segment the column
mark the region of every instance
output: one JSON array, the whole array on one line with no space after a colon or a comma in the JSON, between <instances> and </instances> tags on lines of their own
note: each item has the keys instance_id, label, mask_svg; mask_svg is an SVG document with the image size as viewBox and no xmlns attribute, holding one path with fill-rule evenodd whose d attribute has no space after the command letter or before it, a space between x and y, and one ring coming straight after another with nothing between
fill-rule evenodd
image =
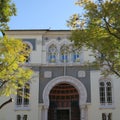
<instances>
[{"instance_id":1,"label":"column","mask_svg":"<svg viewBox=\"0 0 120 120\"><path fill-rule=\"evenodd\" d=\"M39 115L38 113L39 117L38 115L38 120L42 120L43 112L43 104L40 104L39 107Z\"/></svg>"},{"instance_id":2,"label":"column","mask_svg":"<svg viewBox=\"0 0 120 120\"><path fill-rule=\"evenodd\" d=\"M44 106L44 120L48 120L48 106Z\"/></svg>"},{"instance_id":3,"label":"column","mask_svg":"<svg viewBox=\"0 0 120 120\"><path fill-rule=\"evenodd\" d=\"M86 116L85 111L86 105L82 105L80 106L81 112L81 119L79 120L86 120L86 118L85 114Z\"/></svg>"}]
</instances>

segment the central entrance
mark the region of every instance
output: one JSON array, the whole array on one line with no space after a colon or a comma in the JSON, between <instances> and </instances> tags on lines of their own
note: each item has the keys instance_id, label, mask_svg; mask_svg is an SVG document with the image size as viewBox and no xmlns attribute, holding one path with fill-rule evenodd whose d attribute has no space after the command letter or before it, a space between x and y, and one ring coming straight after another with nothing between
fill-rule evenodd
<instances>
[{"instance_id":1,"label":"central entrance","mask_svg":"<svg viewBox=\"0 0 120 120\"><path fill-rule=\"evenodd\" d=\"M69 110L63 110L65 109L61 110L57 110L57 120L70 120L69 117L70 115Z\"/></svg>"},{"instance_id":2,"label":"central entrance","mask_svg":"<svg viewBox=\"0 0 120 120\"><path fill-rule=\"evenodd\" d=\"M56 85L51 89L49 96L49 99L50 103L48 113L48 120L80 120L80 115L79 100L79 96L78 92L75 87L74 87L71 85L67 83L60 83Z\"/></svg>"}]
</instances>

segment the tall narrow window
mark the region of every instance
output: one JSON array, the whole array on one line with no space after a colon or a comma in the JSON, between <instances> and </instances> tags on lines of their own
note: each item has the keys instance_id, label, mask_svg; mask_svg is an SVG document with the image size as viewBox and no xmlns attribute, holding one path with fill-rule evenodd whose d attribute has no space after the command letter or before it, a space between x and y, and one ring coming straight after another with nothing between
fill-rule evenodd
<instances>
[{"instance_id":1,"label":"tall narrow window","mask_svg":"<svg viewBox=\"0 0 120 120\"><path fill-rule=\"evenodd\" d=\"M17 92L17 99L16 103L17 107L28 107L29 103L29 99L30 89L30 84L28 83L26 83L24 87L22 87L19 85Z\"/></svg>"},{"instance_id":2,"label":"tall narrow window","mask_svg":"<svg viewBox=\"0 0 120 120\"><path fill-rule=\"evenodd\" d=\"M73 56L73 62L80 62L80 51L78 50L74 50L73 53L72 58Z\"/></svg>"},{"instance_id":3,"label":"tall narrow window","mask_svg":"<svg viewBox=\"0 0 120 120\"><path fill-rule=\"evenodd\" d=\"M28 56L24 56L26 57L26 62L29 62L30 60L30 54L26 55ZM31 48L30 47L27 43L26 45L26 51L30 51Z\"/></svg>"},{"instance_id":4,"label":"tall narrow window","mask_svg":"<svg viewBox=\"0 0 120 120\"><path fill-rule=\"evenodd\" d=\"M108 81L104 80L102 81L100 81L99 85L100 97L100 101L101 105L112 105L112 88L111 81L106 80Z\"/></svg>"},{"instance_id":5,"label":"tall narrow window","mask_svg":"<svg viewBox=\"0 0 120 120\"><path fill-rule=\"evenodd\" d=\"M23 115L23 120L27 120L27 115Z\"/></svg>"},{"instance_id":6,"label":"tall narrow window","mask_svg":"<svg viewBox=\"0 0 120 120\"><path fill-rule=\"evenodd\" d=\"M21 117L21 115L17 115L17 120L22 120Z\"/></svg>"},{"instance_id":7,"label":"tall narrow window","mask_svg":"<svg viewBox=\"0 0 120 120\"><path fill-rule=\"evenodd\" d=\"M23 105L22 104L22 97L23 91L20 85L18 85L17 94L17 99L16 104L19 106Z\"/></svg>"},{"instance_id":8,"label":"tall narrow window","mask_svg":"<svg viewBox=\"0 0 120 120\"><path fill-rule=\"evenodd\" d=\"M105 83L104 82L100 82L100 103L103 104L105 103Z\"/></svg>"},{"instance_id":9,"label":"tall narrow window","mask_svg":"<svg viewBox=\"0 0 120 120\"><path fill-rule=\"evenodd\" d=\"M68 56L69 58L69 50L68 46L64 45L63 45L60 50L60 53L61 57L60 55L61 62L68 62L69 60Z\"/></svg>"},{"instance_id":10,"label":"tall narrow window","mask_svg":"<svg viewBox=\"0 0 120 120\"><path fill-rule=\"evenodd\" d=\"M24 44L23 51L20 52L23 54L24 54L26 64L27 63L30 61L30 55L31 47L27 42L26 44L24 41L23 46Z\"/></svg>"},{"instance_id":11,"label":"tall narrow window","mask_svg":"<svg viewBox=\"0 0 120 120\"><path fill-rule=\"evenodd\" d=\"M111 104L112 102L112 91L111 82L107 82L106 85L106 92L107 96L106 94L107 98L107 103Z\"/></svg>"},{"instance_id":12,"label":"tall narrow window","mask_svg":"<svg viewBox=\"0 0 120 120\"><path fill-rule=\"evenodd\" d=\"M29 99L30 89L30 85L27 83L26 82L24 89L24 105L29 105Z\"/></svg>"},{"instance_id":13,"label":"tall narrow window","mask_svg":"<svg viewBox=\"0 0 120 120\"><path fill-rule=\"evenodd\" d=\"M55 45L53 44L49 47L48 52L48 59L49 63L55 63L57 59L57 49Z\"/></svg>"},{"instance_id":14,"label":"tall narrow window","mask_svg":"<svg viewBox=\"0 0 120 120\"><path fill-rule=\"evenodd\" d=\"M108 117L108 120L112 120L112 113L109 113L107 117Z\"/></svg>"}]
</instances>

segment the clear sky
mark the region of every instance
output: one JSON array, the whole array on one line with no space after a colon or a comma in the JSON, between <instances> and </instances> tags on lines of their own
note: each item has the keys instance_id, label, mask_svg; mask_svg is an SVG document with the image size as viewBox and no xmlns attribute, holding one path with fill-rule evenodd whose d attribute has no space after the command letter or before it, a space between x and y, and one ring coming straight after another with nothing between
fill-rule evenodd
<instances>
[{"instance_id":1,"label":"clear sky","mask_svg":"<svg viewBox=\"0 0 120 120\"><path fill-rule=\"evenodd\" d=\"M16 4L17 12L17 16L11 18L9 25L10 29L49 29L47 28L54 29L70 29L66 26L66 22L72 14L76 13L80 13L81 12L81 8L80 7L75 5L75 2L78 0L14 0L12 1Z\"/></svg>"}]
</instances>

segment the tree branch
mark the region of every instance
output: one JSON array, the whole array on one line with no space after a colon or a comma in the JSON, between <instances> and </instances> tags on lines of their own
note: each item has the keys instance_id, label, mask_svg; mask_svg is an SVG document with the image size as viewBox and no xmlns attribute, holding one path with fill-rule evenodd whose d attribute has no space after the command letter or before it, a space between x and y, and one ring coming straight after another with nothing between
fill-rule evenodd
<instances>
[{"instance_id":1,"label":"tree branch","mask_svg":"<svg viewBox=\"0 0 120 120\"><path fill-rule=\"evenodd\" d=\"M119 72L115 70L114 66L109 63L114 63L109 61L111 60L104 59L107 61L107 65L109 66L111 72L112 72L118 76L119 77L120 77L120 73Z\"/></svg>"},{"instance_id":2,"label":"tree branch","mask_svg":"<svg viewBox=\"0 0 120 120\"><path fill-rule=\"evenodd\" d=\"M4 30L1 30L2 35L5 36L5 34Z\"/></svg>"},{"instance_id":3,"label":"tree branch","mask_svg":"<svg viewBox=\"0 0 120 120\"><path fill-rule=\"evenodd\" d=\"M120 37L115 34L116 33L111 32L109 27L111 27L109 23L107 22L105 18L103 19L106 25L106 29L109 33L110 34L120 40ZM114 29L116 28L111 28Z\"/></svg>"},{"instance_id":4,"label":"tree branch","mask_svg":"<svg viewBox=\"0 0 120 120\"><path fill-rule=\"evenodd\" d=\"M1 105L0 104L0 109L1 109L6 105L12 102L13 101L11 97L10 99L5 102Z\"/></svg>"},{"instance_id":5,"label":"tree branch","mask_svg":"<svg viewBox=\"0 0 120 120\"><path fill-rule=\"evenodd\" d=\"M0 88L1 88L9 81L4 81L2 82L1 83Z\"/></svg>"}]
</instances>

